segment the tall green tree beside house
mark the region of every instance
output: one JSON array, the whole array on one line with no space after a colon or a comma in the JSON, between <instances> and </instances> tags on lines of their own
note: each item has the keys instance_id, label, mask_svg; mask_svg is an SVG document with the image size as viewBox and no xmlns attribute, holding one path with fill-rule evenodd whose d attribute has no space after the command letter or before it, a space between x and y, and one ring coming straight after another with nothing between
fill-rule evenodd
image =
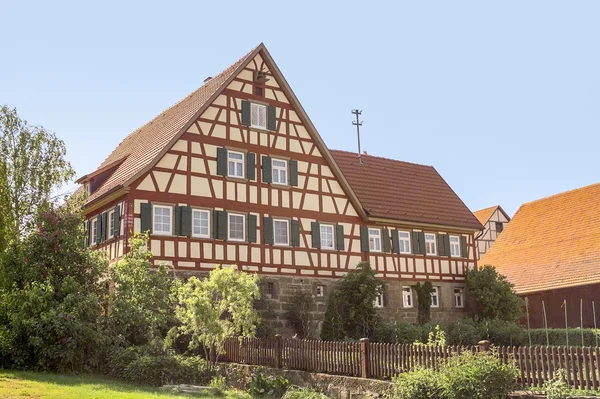
<instances>
[{"instance_id":1,"label":"tall green tree beside house","mask_svg":"<svg viewBox=\"0 0 600 399\"><path fill-rule=\"evenodd\" d=\"M474 303L474 317L480 320L492 320L497 319L505 321L514 322L518 320L523 314L524 300L514 292L514 285L507 280L505 276L499 274L493 266L485 265L484 267L471 269L466 274L466 281L470 295Z\"/></svg>"},{"instance_id":2,"label":"tall green tree beside house","mask_svg":"<svg viewBox=\"0 0 600 399\"><path fill-rule=\"evenodd\" d=\"M0 180L2 184L0 191L0 212L3 216L0 222L0 232L3 236L0 242L13 242L21 239L33 229L35 217L39 213L49 210L54 190L67 183L74 177L75 173L69 162L65 160L66 148L64 142L42 126L32 126L18 116L16 109L3 105L0 109Z\"/></svg>"}]
</instances>

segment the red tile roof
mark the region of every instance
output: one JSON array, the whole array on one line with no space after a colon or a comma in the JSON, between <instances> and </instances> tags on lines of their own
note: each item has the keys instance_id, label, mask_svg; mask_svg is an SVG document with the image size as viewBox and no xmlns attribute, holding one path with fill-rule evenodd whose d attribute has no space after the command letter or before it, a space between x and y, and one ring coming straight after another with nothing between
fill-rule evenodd
<instances>
[{"instance_id":1,"label":"red tile roof","mask_svg":"<svg viewBox=\"0 0 600 399\"><path fill-rule=\"evenodd\" d=\"M333 157L369 216L440 225L473 229L479 230L483 228L481 224L468 208L433 167L367 155L362 156L363 164L360 164L356 153L334 150L330 150Z\"/></svg>"},{"instance_id":2,"label":"red tile roof","mask_svg":"<svg viewBox=\"0 0 600 399\"><path fill-rule=\"evenodd\" d=\"M495 206L494 206L483 209L473 212L474 216L478 219L481 224L485 224L496 210L499 206L497 205Z\"/></svg>"},{"instance_id":3,"label":"red tile roof","mask_svg":"<svg viewBox=\"0 0 600 399\"><path fill-rule=\"evenodd\" d=\"M240 66L250 60L252 54L257 51L261 44L228 68L179 102L163 112L151 121L128 135L97 169L101 169L108 165L126 157L126 158L99 188L89 196L88 203L125 183L150 164L165 147L207 102L211 97L234 73Z\"/></svg>"},{"instance_id":4,"label":"red tile roof","mask_svg":"<svg viewBox=\"0 0 600 399\"><path fill-rule=\"evenodd\" d=\"M600 183L574 190L569 191L522 205L490 249L479 262L480 265L493 265L513 283L518 294L596 283L600 282Z\"/></svg>"}]
</instances>

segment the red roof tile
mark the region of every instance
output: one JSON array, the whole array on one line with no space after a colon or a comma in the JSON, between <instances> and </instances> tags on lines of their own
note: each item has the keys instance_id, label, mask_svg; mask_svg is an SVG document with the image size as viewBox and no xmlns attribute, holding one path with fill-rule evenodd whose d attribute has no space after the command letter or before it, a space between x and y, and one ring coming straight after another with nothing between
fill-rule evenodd
<instances>
[{"instance_id":1,"label":"red roof tile","mask_svg":"<svg viewBox=\"0 0 600 399\"><path fill-rule=\"evenodd\" d=\"M513 283L518 293L524 293L596 283L600 282L600 183L569 191L522 205L492 246L479 262L480 265L493 265Z\"/></svg>"},{"instance_id":2,"label":"red roof tile","mask_svg":"<svg viewBox=\"0 0 600 399\"><path fill-rule=\"evenodd\" d=\"M474 216L478 219L481 224L485 224L490 218L495 211L499 206L497 205L495 206L494 206L475 211L473 212Z\"/></svg>"},{"instance_id":3,"label":"red roof tile","mask_svg":"<svg viewBox=\"0 0 600 399\"><path fill-rule=\"evenodd\" d=\"M362 156L363 164L359 163L357 154L338 150L330 150L333 157L369 216L440 225L481 230L483 227L468 208L432 166L427 166L367 155Z\"/></svg>"}]
</instances>

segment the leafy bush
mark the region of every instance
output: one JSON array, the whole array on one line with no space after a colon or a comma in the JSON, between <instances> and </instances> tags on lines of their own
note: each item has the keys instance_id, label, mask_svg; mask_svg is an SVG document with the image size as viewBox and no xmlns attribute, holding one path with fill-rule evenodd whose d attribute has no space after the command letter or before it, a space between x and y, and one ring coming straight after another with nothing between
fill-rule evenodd
<instances>
[{"instance_id":1,"label":"leafy bush","mask_svg":"<svg viewBox=\"0 0 600 399\"><path fill-rule=\"evenodd\" d=\"M447 344L455 346L458 345L466 346L475 345L481 340L481 334L479 330L479 324L471 319L464 319L444 325L442 327L446 333Z\"/></svg>"},{"instance_id":2,"label":"leafy bush","mask_svg":"<svg viewBox=\"0 0 600 399\"><path fill-rule=\"evenodd\" d=\"M374 341L387 343L410 344L422 339L422 328L407 322L397 322L391 323L379 322L375 328L374 335Z\"/></svg>"},{"instance_id":3,"label":"leafy bush","mask_svg":"<svg viewBox=\"0 0 600 399\"><path fill-rule=\"evenodd\" d=\"M427 281L423 283L417 283L414 289L417 295L418 314L417 319L418 324L422 325L430 322L431 318L431 296L434 291L433 286L430 281Z\"/></svg>"},{"instance_id":4,"label":"leafy bush","mask_svg":"<svg viewBox=\"0 0 600 399\"><path fill-rule=\"evenodd\" d=\"M523 313L524 300L515 293L513 284L507 281L505 276L499 274L493 266L487 265L481 268L474 268L469 270L466 274L466 281L470 295L474 302L475 315L478 320L490 320L497 319L516 322Z\"/></svg>"},{"instance_id":5,"label":"leafy bush","mask_svg":"<svg viewBox=\"0 0 600 399\"><path fill-rule=\"evenodd\" d=\"M554 374L553 377L544 384L544 388L546 395L547 399L565 399L569 397L571 390L567 381L567 377L565 369L557 369Z\"/></svg>"},{"instance_id":6,"label":"leafy bush","mask_svg":"<svg viewBox=\"0 0 600 399\"><path fill-rule=\"evenodd\" d=\"M432 399L443 398L444 392L439 373L431 369L426 368L422 368L409 372L400 374L393 379L393 386L389 396L393 399Z\"/></svg>"},{"instance_id":7,"label":"leafy bush","mask_svg":"<svg viewBox=\"0 0 600 399\"><path fill-rule=\"evenodd\" d=\"M450 357L441 370L442 376L441 380L446 399L478 399L503 398L515 388L518 370L514 363L504 364L495 352L481 352L473 354L468 350L459 355Z\"/></svg>"},{"instance_id":8,"label":"leafy bush","mask_svg":"<svg viewBox=\"0 0 600 399\"><path fill-rule=\"evenodd\" d=\"M283 396L282 399L328 399L328 397L322 393L316 391L308 388L290 387Z\"/></svg>"},{"instance_id":9,"label":"leafy bush","mask_svg":"<svg viewBox=\"0 0 600 399\"><path fill-rule=\"evenodd\" d=\"M269 398L278 399L283 396L290 384L288 380L280 376L275 377L267 376L261 373L253 375L248 391L253 398Z\"/></svg>"},{"instance_id":10,"label":"leafy bush","mask_svg":"<svg viewBox=\"0 0 600 399\"><path fill-rule=\"evenodd\" d=\"M596 346L596 342L600 342L600 329L583 329L572 328L568 329L569 341L569 346L580 346L582 342L581 336L583 331L584 341L584 346ZM550 346L566 346L566 336L565 329L548 329L548 335ZM533 329L530 330L532 342L533 345L546 345L546 329ZM522 344L525 345L529 345L528 341L527 330L523 329L524 336Z\"/></svg>"},{"instance_id":11,"label":"leafy bush","mask_svg":"<svg viewBox=\"0 0 600 399\"><path fill-rule=\"evenodd\" d=\"M485 320L478 323L479 337L480 339L486 339L497 346L511 346L528 345L527 336L527 331L514 323L500 320Z\"/></svg>"}]
</instances>

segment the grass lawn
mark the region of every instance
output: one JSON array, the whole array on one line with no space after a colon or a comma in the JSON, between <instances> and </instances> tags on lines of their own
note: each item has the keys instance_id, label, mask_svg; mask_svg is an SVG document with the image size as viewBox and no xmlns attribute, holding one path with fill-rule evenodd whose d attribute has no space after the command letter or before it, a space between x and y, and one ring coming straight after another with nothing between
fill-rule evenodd
<instances>
[{"instance_id":1,"label":"grass lawn","mask_svg":"<svg viewBox=\"0 0 600 399\"><path fill-rule=\"evenodd\" d=\"M0 399L71 399L143 399L147 398L156 399L189 399L193 396L169 394L161 392L155 388L137 386L94 376L70 376L42 373L0 370ZM231 392L218 398L223 399L242 399L249 398L246 394L239 392ZM206 399L212 399L212 396L205 396Z\"/></svg>"}]
</instances>

